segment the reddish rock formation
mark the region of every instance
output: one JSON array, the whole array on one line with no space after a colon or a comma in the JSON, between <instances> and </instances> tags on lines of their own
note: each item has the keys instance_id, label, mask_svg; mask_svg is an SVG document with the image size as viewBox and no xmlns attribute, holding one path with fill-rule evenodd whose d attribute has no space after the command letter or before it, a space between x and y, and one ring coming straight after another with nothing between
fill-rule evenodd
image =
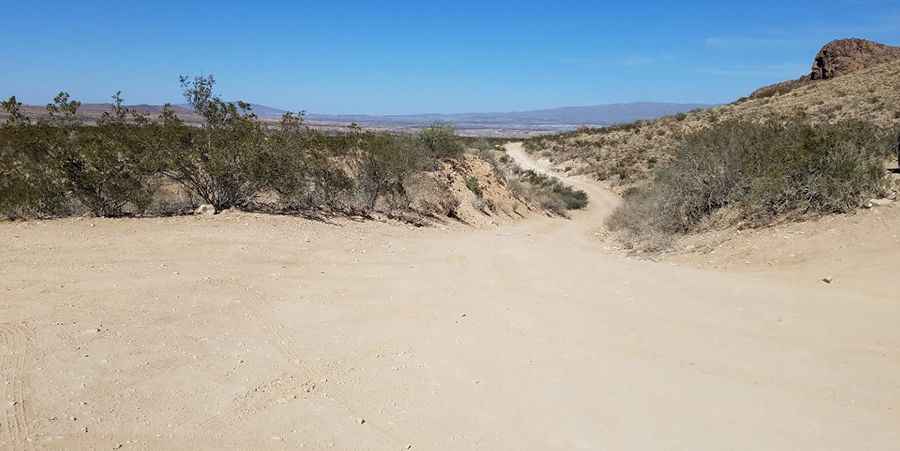
<instances>
[{"instance_id":1,"label":"reddish rock formation","mask_svg":"<svg viewBox=\"0 0 900 451\"><path fill-rule=\"evenodd\" d=\"M833 41L827 44L819 51L814 60L810 73L796 80L789 80L760 88L751 94L750 98L761 98L783 94L814 81L833 78L896 59L900 59L900 47L894 47L862 39L842 39Z\"/></svg>"},{"instance_id":2,"label":"reddish rock formation","mask_svg":"<svg viewBox=\"0 0 900 451\"><path fill-rule=\"evenodd\" d=\"M820 80L832 78L896 59L900 58L900 47L894 47L862 39L844 39L830 42L820 50L816 57L809 77L813 80Z\"/></svg>"}]
</instances>

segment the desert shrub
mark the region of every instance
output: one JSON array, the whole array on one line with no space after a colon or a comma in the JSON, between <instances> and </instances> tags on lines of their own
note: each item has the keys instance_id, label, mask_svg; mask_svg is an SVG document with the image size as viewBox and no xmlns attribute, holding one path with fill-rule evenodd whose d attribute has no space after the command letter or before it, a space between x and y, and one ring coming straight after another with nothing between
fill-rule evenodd
<instances>
[{"instance_id":1,"label":"desert shrub","mask_svg":"<svg viewBox=\"0 0 900 451\"><path fill-rule=\"evenodd\" d=\"M565 216L567 210L573 210L582 209L586 207L588 203L588 196L584 191L575 189L570 186L563 183L559 179L529 170L521 172L520 179L532 187L533 191L532 196L538 200L542 207L557 214Z\"/></svg>"},{"instance_id":2,"label":"desert shrub","mask_svg":"<svg viewBox=\"0 0 900 451\"><path fill-rule=\"evenodd\" d=\"M456 135L455 129L452 125L442 124L434 124L418 133L418 140L429 158L437 160L448 158L456 158L462 155L464 151L464 146Z\"/></svg>"},{"instance_id":3,"label":"desert shrub","mask_svg":"<svg viewBox=\"0 0 900 451\"><path fill-rule=\"evenodd\" d=\"M61 168L69 189L73 196L95 215L115 217L126 213L126 207L130 207L132 212L142 213L151 202L153 190L153 179L158 171L156 156L147 145L148 124L142 117L134 115L123 107L121 96L117 93L114 97L113 111L103 115L95 127L81 126L62 146L68 149L61 149Z\"/></svg>"},{"instance_id":4,"label":"desert shrub","mask_svg":"<svg viewBox=\"0 0 900 451\"><path fill-rule=\"evenodd\" d=\"M268 136L262 169L262 176L265 181L265 188L277 193L282 207L290 211L317 209L324 206L337 211L347 210L351 203L350 199L355 185L345 166L341 164L340 158L348 151L349 145L347 140L330 139L317 131L303 126L302 115L286 113L281 120L280 127Z\"/></svg>"},{"instance_id":5,"label":"desert shrub","mask_svg":"<svg viewBox=\"0 0 900 451\"><path fill-rule=\"evenodd\" d=\"M479 197L483 196L483 192L480 185L477 177L473 176L468 176L465 180L466 187L474 194Z\"/></svg>"},{"instance_id":6,"label":"desert shrub","mask_svg":"<svg viewBox=\"0 0 900 451\"><path fill-rule=\"evenodd\" d=\"M0 209L4 216L13 218L34 216L41 217L54 216L62 212L67 204L65 180L60 171L60 164L68 147L63 145L69 138L75 125L71 120L78 108L78 102L69 102L67 93L60 93L53 104L46 106L50 117L39 122L34 122L21 113L21 104L13 96L2 105L9 117L0 131Z\"/></svg>"},{"instance_id":7,"label":"desert shrub","mask_svg":"<svg viewBox=\"0 0 900 451\"><path fill-rule=\"evenodd\" d=\"M406 181L416 172L436 170L442 161L452 161L462 156L465 150L464 141L457 136L452 125L435 124L412 136L401 134L393 134L357 131L354 135L358 171L356 177L358 184L358 191L364 199L366 208L374 209L380 198L386 198L393 208L407 208L410 200L405 188ZM488 153L491 146L487 140L477 140L471 143L481 148Z\"/></svg>"},{"instance_id":8,"label":"desert shrub","mask_svg":"<svg viewBox=\"0 0 900 451\"><path fill-rule=\"evenodd\" d=\"M136 117L130 119L118 93L114 97L113 112L105 114L94 127L83 126L76 118L79 102L70 100L68 94L61 92L47 108L48 116L35 123L23 119L15 111L15 100L11 99L4 104L10 113L10 120L4 127L3 145L4 175L4 210L20 212L14 215L51 216L61 213L70 198L97 216L120 216L129 211L140 214L149 204L152 190L151 180L156 170L154 158L144 147L147 123Z\"/></svg>"},{"instance_id":9,"label":"desert shrub","mask_svg":"<svg viewBox=\"0 0 900 451\"><path fill-rule=\"evenodd\" d=\"M317 209L352 211L375 208L379 201L386 200L391 208L410 208L405 184L414 173L433 170L462 156L465 141L474 145L480 153L493 155L501 140L460 140L451 126L436 124L414 135L367 132L352 126L349 133L319 132L303 125L302 115L286 114L279 127L261 122L246 103L225 102L214 94L215 80L209 77L180 78L184 97L204 122L198 127L187 126L168 104L157 118L146 118L126 109L119 94L115 94L112 109L91 126L78 117L79 104L63 92L47 107L47 116L35 121L22 114L22 104L13 97L2 103L8 119L0 128L0 215L9 217L30 216L45 217L67 214L86 209L99 216L118 216L136 213L172 214L189 211L196 201L212 204L218 210L234 207L283 211ZM498 172L499 162L494 159L490 162Z\"/></svg>"},{"instance_id":10,"label":"desert shrub","mask_svg":"<svg viewBox=\"0 0 900 451\"><path fill-rule=\"evenodd\" d=\"M266 183L266 133L247 103L224 102L212 92L215 82L212 76L202 77L180 77L185 99L205 121L200 129L188 129L175 117L168 117L164 122L172 138L162 148L165 161L163 173L205 202L212 205L218 210L234 207L246 207L254 201Z\"/></svg>"},{"instance_id":11,"label":"desert shrub","mask_svg":"<svg viewBox=\"0 0 900 451\"><path fill-rule=\"evenodd\" d=\"M795 121L759 123L728 121L688 137L668 165L657 170L653 182L647 187L629 195L608 220L609 228L623 230L632 236L672 235L692 232L707 218L722 208L734 209L736 220L752 226L767 225L777 218L848 212L858 207L867 197L881 193L885 177L883 165L890 148L885 132L872 125L860 122L844 122L832 125L811 125Z\"/></svg>"},{"instance_id":12,"label":"desert shrub","mask_svg":"<svg viewBox=\"0 0 900 451\"><path fill-rule=\"evenodd\" d=\"M33 125L18 125L6 124L0 128L0 215L10 218L27 217L41 217L56 216L64 210L66 202L65 190L62 182L52 168L51 157L47 152L41 137L44 131Z\"/></svg>"},{"instance_id":13,"label":"desert shrub","mask_svg":"<svg viewBox=\"0 0 900 451\"><path fill-rule=\"evenodd\" d=\"M365 196L367 208L374 209L379 198L387 195L395 205L401 201L407 200L404 183L413 173L426 167L433 167L434 149L422 147L421 136L417 139L412 139L406 136L398 136L381 133L366 132L360 135L360 172L358 178L362 194Z\"/></svg>"}]
</instances>

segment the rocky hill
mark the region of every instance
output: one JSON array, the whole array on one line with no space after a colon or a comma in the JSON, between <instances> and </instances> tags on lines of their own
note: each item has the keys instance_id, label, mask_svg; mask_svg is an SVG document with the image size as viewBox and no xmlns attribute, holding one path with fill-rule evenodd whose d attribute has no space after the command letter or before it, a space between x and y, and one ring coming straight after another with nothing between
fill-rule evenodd
<instances>
[{"instance_id":1,"label":"rocky hill","mask_svg":"<svg viewBox=\"0 0 900 451\"><path fill-rule=\"evenodd\" d=\"M796 88L821 80L831 79L900 58L900 47L895 47L861 39L843 39L833 41L825 45L815 56L810 72L799 79L782 82L760 88L751 94L750 98L758 98L787 93Z\"/></svg>"},{"instance_id":2,"label":"rocky hill","mask_svg":"<svg viewBox=\"0 0 900 451\"><path fill-rule=\"evenodd\" d=\"M825 80L848 74L863 69L900 58L900 47L894 47L862 39L847 39L833 41L822 48L816 56L810 75L811 80Z\"/></svg>"},{"instance_id":3,"label":"rocky hill","mask_svg":"<svg viewBox=\"0 0 900 451\"><path fill-rule=\"evenodd\" d=\"M810 73L803 78L777 85L782 89L767 88L767 92L758 91L753 95L730 104L621 126L582 130L564 134L532 138L525 142L528 149L550 159L561 169L574 174L587 174L599 180L604 180L620 191L645 182L652 169L667 160L687 134L729 119L763 120L774 117L797 117L814 122L834 122L850 119L864 120L883 127L896 127L900 121L900 48L859 40L840 40L827 44L816 56Z\"/></svg>"}]
</instances>

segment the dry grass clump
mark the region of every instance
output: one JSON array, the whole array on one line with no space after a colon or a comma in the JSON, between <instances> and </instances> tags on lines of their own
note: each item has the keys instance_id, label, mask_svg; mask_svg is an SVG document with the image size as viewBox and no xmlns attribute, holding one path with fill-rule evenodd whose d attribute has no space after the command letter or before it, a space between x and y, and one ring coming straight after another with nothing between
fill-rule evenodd
<instances>
[{"instance_id":1,"label":"dry grass clump","mask_svg":"<svg viewBox=\"0 0 900 451\"><path fill-rule=\"evenodd\" d=\"M799 218L825 214L851 212L871 197L883 194L887 188L884 161L892 152L894 135L869 123L854 121L814 125L797 121L761 123L743 120L730 120L688 136L667 165L655 171L652 183L628 191L622 204L608 220L608 227L618 232L628 245L642 250L655 251L666 247L675 236L701 230L714 215L725 215L725 225L762 226L783 218Z\"/></svg>"}]
</instances>

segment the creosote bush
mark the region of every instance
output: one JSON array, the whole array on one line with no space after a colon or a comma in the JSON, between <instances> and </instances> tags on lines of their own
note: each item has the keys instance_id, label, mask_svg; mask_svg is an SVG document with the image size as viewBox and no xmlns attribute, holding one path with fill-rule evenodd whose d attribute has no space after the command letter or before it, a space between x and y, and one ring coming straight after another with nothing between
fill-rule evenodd
<instances>
[{"instance_id":1,"label":"creosote bush","mask_svg":"<svg viewBox=\"0 0 900 451\"><path fill-rule=\"evenodd\" d=\"M688 137L668 165L657 169L653 181L643 188L636 188L627 193L623 203L607 221L611 229L624 231L625 240L649 250L658 250L670 242L673 236L698 231L711 216L725 209L732 213L728 222L751 226L763 226L779 219L799 218L822 214L851 212L870 197L881 194L885 187L884 163L890 152L890 135L870 124L855 121L813 125L791 120L762 123L735 121L724 122Z\"/></svg>"},{"instance_id":2,"label":"creosote bush","mask_svg":"<svg viewBox=\"0 0 900 451\"><path fill-rule=\"evenodd\" d=\"M24 116L21 103L14 97L1 103L8 119L0 128L0 215L11 217L55 217L87 211L97 216L144 215L152 204L165 205L167 201L160 199L161 186L182 188L195 202L212 204L218 211L229 208L254 209L289 213L325 210L358 214L381 208L404 209L410 205L403 185L416 172L437 169L440 161L458 159L466 149L451 125L435 124L414 135L397 135L364 131L355 126L349 133L334 134L311 129L303 124L303 114L286 114L279 125L261 122L245 102L226 102L216 95L214 77L180 77L185 100L203 120L199 126L186 125L169 105L154 119L128 110L117 92L110 110L92 125L84 123L78 115L80 104L61 92L37 120Z\"/></svg>"},{"instance_id":3,"label":"creosote bush","mask_svg":"<svg viewBox=\"0 0 900 451\"><path fill-rule=\"evenodd\" d=\"M576 210L585 208L588 203L588 196L584 191L575 189L561 182L559 179L535 172L530 169L521 173L521 180L533 187L536 192L535 197L539 200L542 207L559 215L565 216L567 210Z\"/></svg>"},{"instance_id":4,"label":"creosote bush","mask_svg":"<svg viewBox=\"0 0 900 451\"><path fill-rule=\"evenodd\" d=\"M173 117L164 118L164 124L174 129L180 129L179 138L160 148L164 162L163 174L218 210L234 207L245 208L253 202L264 186L264 179L266 152L266 135L262 126L253 114L248 104L225 102L213 94L214 80L212 76L189 78L182 75L181 80L184 97L194 110L205 119L200 130L188 130Z\"/></svg>"},{"instance_id":5,"label":"creosote bush","mask_svg":"<svg viewBox=\"0 0 900 451\"><path fill-rule=\"evenodd\" d=\"M2 150L3 184L0 189L5 216L51 216L63 214L73 200L97 216L121 216L127 213L127 206L133 212L141 212L149 203L153 186L151 178L156 162L145 145L153 127L139 116L129 117L131 113L123 107L119 95L114 96L113 112L104 114L95 127L83 127L76 116L80 103L69 100L68 94L61 92L47 108L47 116L36 121L23 117L17 110L19 106L13 97L3 104L10 118L2 128L0 142Z\"/></svg>"}]
</instances>

